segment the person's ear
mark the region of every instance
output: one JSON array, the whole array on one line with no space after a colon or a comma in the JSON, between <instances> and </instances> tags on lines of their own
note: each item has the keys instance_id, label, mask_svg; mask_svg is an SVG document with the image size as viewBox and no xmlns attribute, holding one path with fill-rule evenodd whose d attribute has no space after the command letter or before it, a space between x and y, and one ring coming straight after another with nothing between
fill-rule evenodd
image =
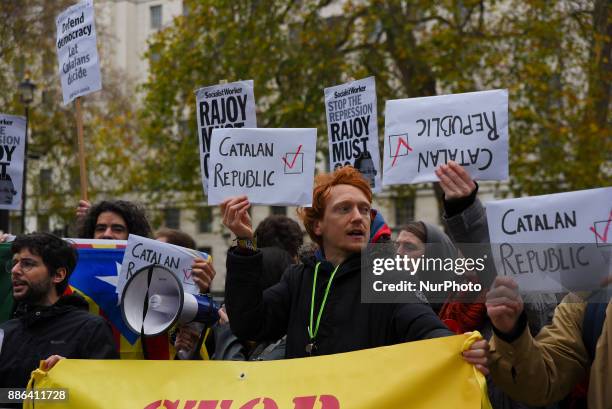
<instances>
[{"instance_id":1,"label":"person's ear","mask_svg":"<svg viewBox=\"0 0 612 409\"><path fill-rule=\"evenodd\" d=\"M313 226L313 231L316 236L322 236L322 232L321 221L319 220L315 220Z\"/></svg>"},{"instance_id":2,"label":"person's ear","mask_svg":"<svg viewBox=\"0 0 612 409\"><path fill-rule=\"evenodd\" d=\"M51 280L54 284L57 284L63 282L67 275L67 271L65 267L61 267L57 269Z\"/></svg>"}]
</instances>

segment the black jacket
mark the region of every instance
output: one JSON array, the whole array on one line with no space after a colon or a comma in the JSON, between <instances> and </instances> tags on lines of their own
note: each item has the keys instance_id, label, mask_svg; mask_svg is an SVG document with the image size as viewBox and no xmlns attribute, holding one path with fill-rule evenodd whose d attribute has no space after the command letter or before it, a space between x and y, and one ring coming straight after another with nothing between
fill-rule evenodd
<instances>
[{"instance_id":1,"label":"black jacket","mask_svg":"<svg viewBox=\"0 0 612 409\"><path fill-rule=\"evenodd\" d=\"M279 283L262 292L259 285L262 272L262 257L260 251L250 255L240 255L234 247L227 253L226 306L232 331L241 339L257 341L275 341L287 334L286 358L309 356L304 349L309 342L308 330L314 272L316 261L313 257L300 264L288 267ZM360 301L361 270L361 254L355 254L340 266L334 278L322 316L316 340L318 355L332 354L443 336L452 335L427 304L365 304ZM319 269L316 289L314 314L316 319L327 282L334 268L329 262L323 261Z\"/></svg>"},{"instance_id":2,"label":"black jacket","mask_svg":"<svg viewBox=\"0 0 612 409\"><path fill-rule=\"evenodd\" d=\"M25 387L33 370L39 367L39 361L55 354L68 358L83 359L118 359L119 357L110 327L102 317L89 314L87 302L77 295L68 295L60 298L54 305L45 307L31 307L20 316L3 323L0 327L4 334L0 352L0 387Z\"/></svg>"}]
</instances>

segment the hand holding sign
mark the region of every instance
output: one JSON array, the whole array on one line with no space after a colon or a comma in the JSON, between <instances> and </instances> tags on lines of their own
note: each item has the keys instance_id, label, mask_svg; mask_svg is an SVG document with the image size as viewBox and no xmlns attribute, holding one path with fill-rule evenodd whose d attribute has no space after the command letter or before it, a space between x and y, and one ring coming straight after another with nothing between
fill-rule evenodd
<instances>
[{"instance_id":1,"label":"hand holding sign","mask_svg":"<svg viewBox=\"0 0 612 409\"><path fill-rule=\"evenodd\" d=\"M211 262L206 261L202 258L195 258L192 265L191 272L191 278L198 287L201 293L206 293L210 290L210 286L216 274L216 272Z\"/></svg>"},{"instance_id":2,"label":"hand holding sign","mask_svg":"<svg viewBox=\"0 0 612 409\"><path fill-rule=\"evenodd\" d=\"M518 286L514 280L510 277L506 277L498 276L495 280L491 289L486 295L487 301L486 300L487 313L494 327L503 333L509 333L514 329L523 310L524 304L518 290Z\"/></svg>"},{"instance_id":3,"label":"hand holding sign","mask_svg":"<svg viewBox=\"0 0 612 409\"><path fill-rule=\"evenodd\" d=\"M444 192L446 200L460 199L470 196L476 188L476 185L472 178L462 166L453 161L449 161L447 165L442 165L435 170L435 174L440 180L440 185Z\"/></svg>"},{"instance_id":4,"label":"hand holding sign","mask_svg":"<svg viewBox=\"0 0 612 409\"><path fill-rule=\"evenodd\" d=\"M221 210L223 214L223 224L239 238L250 239L254 237L252 225L248 210L250 207L250 202L246 196L239 196L226 199L226 200L221 203Z\"/></svg>"}]
</instances>

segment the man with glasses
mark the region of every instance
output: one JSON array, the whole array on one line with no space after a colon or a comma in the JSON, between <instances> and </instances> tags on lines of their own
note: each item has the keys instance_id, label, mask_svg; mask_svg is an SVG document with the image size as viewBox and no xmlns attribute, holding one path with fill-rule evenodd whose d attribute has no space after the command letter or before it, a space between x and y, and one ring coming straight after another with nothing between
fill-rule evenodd
<instances>
[{"instance_id":1,"label":"man with glasses","mask_svg":"<svg viewBox=\"0 0 612 409\"><path fill-rule=\"evenodd\" d=\"M85 300L76 295L62 295L68 285L69 278L76 265L77 253L69 243L54 235L46 233L35 233L17 237L10 248L13 256L7 267L7 273L11 275L14 299L20 303L14 318L0 325L0 388L12 388L25 387L32 371L38 367L41 360L45 360L45 368L50 369L60 358L91 359L117 359L118 355L110 328L103 318L88 313L88 306Z\"/></svg>"}]
</instances>

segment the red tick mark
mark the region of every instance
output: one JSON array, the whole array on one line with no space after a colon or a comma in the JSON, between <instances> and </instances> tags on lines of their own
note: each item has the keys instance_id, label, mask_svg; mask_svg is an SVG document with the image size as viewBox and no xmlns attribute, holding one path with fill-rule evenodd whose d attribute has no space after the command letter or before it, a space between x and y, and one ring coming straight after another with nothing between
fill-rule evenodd
<instances>
[{"instance_id":1,"label":"red tick mark","mask_svg":"<svg viewBox=\"0 0 612 409\"><path fill-rule=\"evenodd\" d=\"M590 227L590 229L596 236L600 240L604 243L608 243L608 234L610 225L612 221L612 211L611 211L607 222L603 232L603 236L600 235L594 227Z\"/></svg>"},{"instance_id":2,"label":"red tick mark","mask_svg":"<svg viewBox=\"0 0 612 409\"><path fill-rule=\"evenodd\" d=\"M403 145L407 148L409 152L414 151L402 137L399 137L399 142L398 140L397 148L395 153L393 162L392 163L392 167L394 166L398 157L399 152L401 145Z\"/></svg>"},{"instance_id":3,"label":"red tick mark","mask_svg":"<svg viewBox=\"0 0 612 409\"><path fill-rule=\"evenodd\" d=\"M299 146L296 153L295 152L294 157L290 165L286 159L287 153L284 158L283 156L282 159L287 166L291 169L292 169L295 164L297 158L301 150L302 146L303 145L299 145Z\"/></svg>"}]
</instances>

